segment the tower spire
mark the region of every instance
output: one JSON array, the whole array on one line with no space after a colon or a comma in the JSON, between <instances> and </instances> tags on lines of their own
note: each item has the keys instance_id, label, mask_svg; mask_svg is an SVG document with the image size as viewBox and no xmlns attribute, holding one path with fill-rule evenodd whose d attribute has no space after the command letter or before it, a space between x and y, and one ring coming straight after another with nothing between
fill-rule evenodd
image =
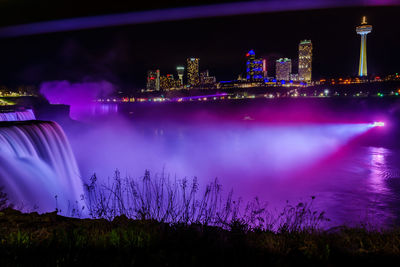
<instances>
[{"instance_id":1,"label":"tower spire","mask_svg":"<svg viewBox=\"0 0 400 267\"><path fill-rule=\"evenodd\" d=\"M372 26L367 24L367 20L366 16L362 16L362 21L360 26L356 27L356 32L361 35L360 57L358 75L362 77L367 75L367 56L366 51L367 38L367 34L371 32L372 30Z\"/></svg>"},{"instance_id":2,"label":"tower spire","mask_svg":"<svg viewBox=\"0 0 400 267\"><path fill-rule=\"evenodd\" d=\"M364 16L363 15L361 24L363 25L367 24L367 18L368 17Z\"/></svg>"}]
</instances>

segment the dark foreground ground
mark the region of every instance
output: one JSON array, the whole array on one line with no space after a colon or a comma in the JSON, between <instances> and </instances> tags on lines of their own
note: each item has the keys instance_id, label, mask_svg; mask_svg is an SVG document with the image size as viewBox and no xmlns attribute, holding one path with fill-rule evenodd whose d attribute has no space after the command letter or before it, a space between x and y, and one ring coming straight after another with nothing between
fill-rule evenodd
<instances>
[{"instance_id":1,"label":"dark foreground ground","mask_svg":"<svg viewBox=\"0 0 400 267\"><path fill-rule=\"evenodd\" d=\"M246 231L246 227L238 223L230 226L230 231L219 228L199 225L170 225L152 221L130 220L123 216L117 217L113 221L86 219L76 219L63 217L53 213L40 215L36 213L24 214L11 209L0 211L0 266L74 266L78 265L91 266L303 266L337 266L341 265L372 266L392 265L400 260L400 231L394 230L383 232L368 231L364 229L354 229L342 228L321 232L286 232L276 233L261 231Z\"/></svg>"}]
</instances>

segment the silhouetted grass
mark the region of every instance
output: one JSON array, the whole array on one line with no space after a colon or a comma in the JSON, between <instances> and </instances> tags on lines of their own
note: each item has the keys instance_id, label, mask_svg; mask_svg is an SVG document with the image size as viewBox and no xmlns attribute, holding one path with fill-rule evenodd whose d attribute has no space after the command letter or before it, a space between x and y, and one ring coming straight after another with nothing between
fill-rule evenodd
<instances>
[{"instance_id":1,"label":"silhouetted grass","mask_svg":"<svg viewBox=\"0 0 400 267\"><path fill-rule=\"evenodd\" d=\"M0 186L0 211L5 209L8 208L12 208L13 206L10 202L7 194L3 191L4 189L4 187L2 186Z\"/></svg>"},{"instance_id":2,"label":"silhouetted grass","mask_svg":"<svg viewBox=\"0 0 400 267\"><path fill-rule=\"evenodd\" d=\"M315 266L360 265L384 265L400 259L400 231L396 230L378 232L361 229L339 228L333 232L325 231L311 232L307 231L275 232L256 229L249 230L234 222L230 230L207 225L178 223L174 224L163 223L153 220L132 220L123 215L117 216L111 221L104 219L81 219L58 216L56 212L40 215L36 213L23 213L8 208L0 212L0 266L73 266L77 265L94 266L237 266L266 266L311 265Z\"/></svg>"},{"instance_id":3,"label":"silhouetted grass","mask_svg":"<svg viewBox=\"0 0 400 267\"><path fill-rule=\"evenodd\" d=\"M232 191L223 197L221 185L215 180L206 186L203 193L199 193L199 186L196 179L190 181L171 179L162 175L152 179L148 170L141 179L121 178L118 170L112 179L105 184L99 184L95 175L91 179L89 184L85 185L87 192L86 200L92 219L83 219L61 216L54 212L40 215L36 212L22 213L5 205L0 212L0 266L292 266L329 266L352 265L378 266L389 265L400 259L400 229L394 229L377 231L364 228L339 227L328 230L321 229L320 224L326 220L323 212L314 211L312 207L313 197L309 203L287 204L282 211L276 214L269 212L267 206L257 198L242 206L242 200L234 199ZM5 199L7 204L7 195L0 195L0 200Z\"/></svg>"},{"instance_id":4,"label":"silhouetted grass","mask_svg":"<svg viewBox=\"0 0 400 267\"><path fill-rule=\"evenodd\" d=\"M146 170L144 176L139 179L129 177L121 178L119 170L114 172L114 177L105 184L99 184L95 173L91 178L89 184L85 184L87 205L91 218L103 218L110 220L117 216L124 215L131 219L152 220L173 224L196 224L216 226L228 229L239 226L245 230L276 231L280 232L311 231L319 230L321 223L327 221L324 212L315 211L312 206L314 197L308 202L302 202L295 205L288 203L281 212L273 212L269 210L266 203L262 203L257 197L245 204L240 198L234 199L232 190L224 197L222 193L222 186L216 179L205 186L204 192L199 193L199 185L196 177L190 181L185 178L181 180L172 179L163 173L152 178L150 172Z\"/></svg>"}]
</instances>

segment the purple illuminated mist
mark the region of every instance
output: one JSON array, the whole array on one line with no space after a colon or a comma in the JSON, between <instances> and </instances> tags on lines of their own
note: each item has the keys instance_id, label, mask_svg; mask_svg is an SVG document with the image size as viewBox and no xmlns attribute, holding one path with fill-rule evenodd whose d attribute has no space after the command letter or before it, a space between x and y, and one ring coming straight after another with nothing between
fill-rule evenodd
<instances>
[{"instance_id":1,"label":"purple illuminated mist","mask_svg":"<svg viewBox=\"0 0 400 267\"><path fill-rule=\"evenodd\" d=\"M205 185L217 176L226 194L232 188L237 196L242 196L245 202L256 196L269 203L271 208L279 208L289 200L293 202L308 200L310 196L317 196L318 208L327 212L334 224L361 221L372 196L378 194L375 187L370 185L380 179L369 165L375 150L367 150L351 145L353 141L369 132L373 128L373 122L355 123L348 117L343 123L335 116L327 116L327 111L323 112L323 108L307 107L301 108L301 104L294 104L290 107L285 107L287 122L279 109L274 109L267 105L253 104L244 108L227 109L221 106L218 113L209 110L212 108L190 103L185 106L181 103L153 103L145 108L145 117L140 118L139 111L133 111L130 118L120 115L109 120L104 120L92 123L89 129L76 131L66 128L84 180L96 173L99 180L106 182L117 168L123 176L142 177L146 168L154 175L164 172L177 179L197 177L200 185ZM350 212L338 213L339 205L350 205L354 210ZM346 195L341 193L356 189L363 196ZM296 114L305 114L304 121L290 121L291 118L296 118ZM269 119L264 120L252 112L263 114L268 109ZM354 207L349 199L363 199ZM374 176L365 176L363 172L373 172ZM185 116L177 119L178 113L182 115L181 107ZM326 122L320 121L323 113L326 117ZM381 189L384 190L384 184L380 183ZM216 101L214 109L220 105ZM366 188L364 192L360 192L360 188ZM253 120L246 120L247 115ZM236 117L239 113L244 116Z\"/></svg>"},{"instance_id":2,"label":"purple illuminated mist","mask_svg":"<svg viewBox=\"0 0 400 267\"><path fill-rule=\"evenodd\" d=\"M340 101L340 109L335 109L338 99L311 99L264 99L244 100L196 101L161 103L126 103L101 105L102 111L111 115L92 118L90 124L81 123L75 128L75 122L62 123L67 135L76 159L83 182L87 181L95 172L100 183L107 183L117 168L123 176L141 178L146 168L153 175L164 172L173 179L178 179L197 177L201 188L216 177L223 186L223 194L232 190L246 202L256 196L269 203L272 209L280 209L288 200L295 203L317 195L317 209L326 211L333 225L363 221L367 210L373 209L374 214L382 214L382 219L393 219L393 211L385 206L395 193L385 181L390 173L399 173L397 165L392 163L391 151L374 147L360 147L356 140L375 131L385 131L389 121L378 112L369 110L363 112L356 109L351 101L346 110ZM64 81L42 83L41 91L52 103L71 104L71 117L78 119L91 115L96 106L93 100L101 94L110 93L114 88L109 82L85 83L71 83ZM52 195L48 194L50 202L45 207L54 205L51 201ZM48 189L59 188L59 185L50 185ZM26 173L14 171L22 178ZM65 198L70 198L67 189Z\"/></svg>"},{"instance_id":3,"label":"purple illuminated mist","mask_svg":"<svg viewBox=\"0 0 400 267\"><path fill-rule=\"evenodd\" d=\"M41 84L40 89L40 93L44 95L48 99L51 104L63 104L70 105L70 115L72 119L79 119L85 115L92 114L96 106L94 101L100 96L104 97L112 93L115 89L113 85L106 81L93 82L71 83L67 81L49 81Z\"/></svg>"}]
</instances>

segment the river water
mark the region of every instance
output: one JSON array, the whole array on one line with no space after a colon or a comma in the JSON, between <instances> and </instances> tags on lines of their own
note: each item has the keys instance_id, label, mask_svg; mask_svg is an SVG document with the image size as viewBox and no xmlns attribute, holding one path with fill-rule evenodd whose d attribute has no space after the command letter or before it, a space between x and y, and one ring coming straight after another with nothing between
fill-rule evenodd
<instances>
[{"instance_id":1,"label":"river water","mask_svg":"<svg viewBox=\"0 0 400 267\"><path fill-rule=\"evenodd\" d=\"M146 168L154 175L163 172L179 179L197 177L201 186L217 177L225 193L232 189L235 195L249 201L256 196L267 203L271 209L280 209L288 202L295 204L302 201L309 201L315 195L314 206L317 210L326 212L326 217L330 219L330 225L346 224L351 225L364 223L379 227L384 227L399 222L400 186L400 151L397 146L383 146L378 142L363 142L362 140L383 136L380 132L385 130L370 127L371 114L363 121L359 119L359 114L352 119L342 117L335 121L325 113L326 121L308 119L303 121L295 120L291 117L285 121L281 116L279 121L261 120L253 112L244 113L239 116L229 116L215 113L211 116L189 110L184 112L180 109L171 114L142 111L141 116L133 116L139 112L125 111L116 114L111 118L91 121L84 130L74 131L66 129L84 179L95 173L102 179L112 177L114 169L118 168L123 176L142 177ZM185 119L176 120L176 112L185 113Z\"/></svg>"}]
</instances>

